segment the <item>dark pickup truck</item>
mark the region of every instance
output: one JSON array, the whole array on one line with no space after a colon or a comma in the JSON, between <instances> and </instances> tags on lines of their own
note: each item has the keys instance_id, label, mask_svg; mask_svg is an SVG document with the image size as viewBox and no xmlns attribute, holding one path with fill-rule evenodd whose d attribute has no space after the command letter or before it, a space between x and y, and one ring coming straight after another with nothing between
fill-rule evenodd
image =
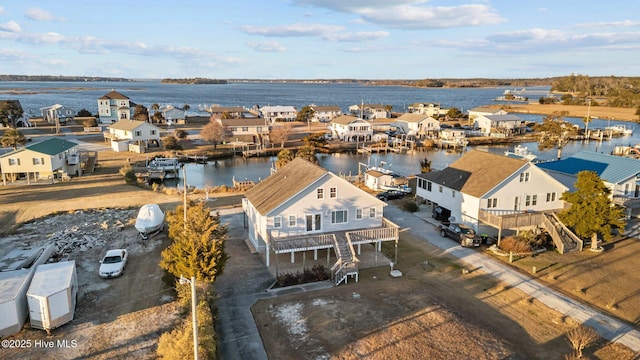
<instances>
[{"instance_id":1,"label":"dark pickup truck","mask_svg":"<svg viewBox=\"0 0 640 360\"><path fill-rule=\"evenodd\" d=\"M448 224L443 224L439 225L440 235L443 237L448 237L453 239L459 242L461 246L466 247L475 247L480 246L482 240L480 236L476 234L473 229L466 225L458 223L452 223Z\"/></svg>"}]
</instances>

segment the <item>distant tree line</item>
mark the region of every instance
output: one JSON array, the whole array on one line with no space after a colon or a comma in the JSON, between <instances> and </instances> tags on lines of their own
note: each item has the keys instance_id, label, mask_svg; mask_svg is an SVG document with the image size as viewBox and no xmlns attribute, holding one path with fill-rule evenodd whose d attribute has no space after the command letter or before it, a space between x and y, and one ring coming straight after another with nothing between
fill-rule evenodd
<instances>
[{"instance_id":1,"label":"distant tree line","mask_svg":"<svg viewBox=\"0 0 640 360\"><path fill-rule=\"evenodd\" d=\"M227 84L227 80L219 79L197 78L193 78L175 79L165 78L160 82L171 84Z\"/></svg>"},{"instance_id":2,"label":"distant tree line","mask_svg":"<svg viewBox=\"0 0 640 360\"><path fill-rule=\"evenodd\" d=\"M555 92L564 93L563 102L565 102L572 98L574 104L578 98L584 104L588 99L594 105L593 101L599 98L599 102L606 101L606 105L614 107L640 108L640 77L618 77L614 76L598 77L590 77L586 75L573 74L569 76L558 78L552 83L551 91Z\"/></svg>"},{"instance_id":3,"label":"distant tree line","mask_svg":"<svg viewBox=\"0 0 640 360\"><path fill-rule=\"evenodd\" d=\"M97 77L93 76L89 77L85 76L61 76L39 75L0 75L0 81L50 81L54 82L58 81L71 82L99 81L108 81L129 82L134 80L124 78L106 77Z\"/></svg>"}]
</instances>

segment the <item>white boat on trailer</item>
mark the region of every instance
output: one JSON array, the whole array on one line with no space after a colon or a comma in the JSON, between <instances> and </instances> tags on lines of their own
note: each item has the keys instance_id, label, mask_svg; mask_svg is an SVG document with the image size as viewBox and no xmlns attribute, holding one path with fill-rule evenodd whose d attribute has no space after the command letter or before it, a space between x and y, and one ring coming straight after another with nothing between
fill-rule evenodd
<instances>
[{"instance_id":1,"label":"white boat on trailer","mask_svg":"<svg viewBox=\"0 0 640 360\"><path fill-rule=\"evenodd\" d=\"M165 215L164 213L157 204L146 204L140 208L136 220L135 225L136 231L137 229L141 237L146 240L151 235L164 230L164 225Z\"/></svg>"}]
</instances>

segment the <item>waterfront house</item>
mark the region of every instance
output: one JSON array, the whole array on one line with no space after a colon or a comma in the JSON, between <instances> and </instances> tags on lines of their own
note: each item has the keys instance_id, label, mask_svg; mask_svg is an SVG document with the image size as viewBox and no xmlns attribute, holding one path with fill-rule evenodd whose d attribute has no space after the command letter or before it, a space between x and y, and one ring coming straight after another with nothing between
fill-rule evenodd
<instances>
[{"instance_id":1,"label":"waterfront house","mask_svg":"<svg viewBox=\"0 0 640 360\"><path fill-rule=\"evenodd\" d=\"M537 165L570 189L570 191L574 191L578 173L582 171L593 171L600 177L605 185L611 192L610 197L614 204L626 207L628 217L640 217L640 160L632 158L622 157L589 151L582 151L565 159L541 163Z\"/></svg>"},{"instance_id":2,"label":"waterfront house","mask_svg":"<svg viewBox=\"0 0 640 360\"><path fill-rule=\"evenodd\" d=\"M330 128L333 138L348 142L357 141L370 141L373 134L372 124L365 120L349 115L342 115L330 121Z\"/></svg>"},{"instance_id":3,"label":"waterfront house","mask_svg":"<svg viewBox=\"0 0 640 360\"><path fill-rule=\"evenodd\" d=\"M172 105L168 105L161 108L160 107L160 111L164 119L167 124L186 124L186 111L180 108L176 108Z\"/></svg>"},{"instance_id":4,"label":"waterfront house","mask_svg":"<svg viewBox=\"0 0 640 360\"><path fill-rule=\"evenodd\" d=\"M468 144L468 140L466 136L466 131L462 129L458 128L441 128L439 134L439 141L442 147L463 147Z\"/></svg>"},{"instance_id":5,"label":"waterfront house","mask_svg":"<svg viewBox=\"0 0 640 360\"><path fill-rule=\"evenodd\" d=\"M259 110L260 117L266 120L270 125L277 121L280 122L292 122L296 120L297 116L297 111L295 107L291 106L262 106Z\"/></svg>"},{"instance_id":6,"label":"waterfront house","mask_svg":"<svg viewBox=\"0 0 640 360\"><path fill-rule=\"evenodd\" d=\"M128 97L116 91L113 90L97 99L98 107L99 123L104 124L111 124L121 120L128 120L132 118L132 112L135 107L135 103L131 102Z\"/></svg>"},{"instance_id":7,"label":"waterfront house","mask_svg":"<svg viewBox=\"0 0 640 360\"><path fill-rule=\"evenodd\" d=\"M142 152L151 145L160 146L160 129L156 126L147 122L134 120L121 120L108 127L108 131L103 133L106 140L110 141L111 148L115 151L125 151Z\"/></svg>"},{"instance_id":8,"label":"waterfront house","mask_svg":"<svg viewBox=\"0 0 640 360\"><path fill-rule=\"evenodd\" d=\"M405 113L400 116L392 126L403 129L401 132L409 136L415 136L432 135L437 134L440 130L440 122L429 115L417 113Z\"/></svg>"},{"instance_id":9,"label":"waterfront house","mask_svg":"<svg viewBox=\"0 0 640 360\"><path fill-rule=\"evenodd\" d=\"M515 115L508 115L478 115L473 120L473 127L479 131L485 136L504 137L523 134L526 133L526 126L522 119Z\"/></svg>"},{"instance_id":10,"label":"waterfront house","mask_svg":"<svg viewBox=\"0 0 640 360\"><path fill-rule=\"evenodd\" d=\"M318 106L313 104L309 107L314 111L313 116L311 120L313 122L328 122L341 115L343 110L338 106Z\"/></svg>"},{"instance_id":11,"label":"waterfront house","mask_svg":"<svg viewBox=\"0 0 640 360\"><path fill-rule=\"evenodd\" d=\"M65 179L69 174L80 175L81 170L79 161L78 144L74 142L57 138L52 138L18 149L0 156L0 170L2 173L2 179L4 186L9 181L14 181L20 179L26 179L28 183L42 179L50 179L52 183L57 179Z\"/></svg>"},{"instance_id":12,"label":"waterfront house","mask_svg":"<svg viewBox=\"0 0 640 360\"><path fill-rule=\"evenodd\" d=\"M383 218L383 209L386 204L342 178L304 159L296 158L245 193L243 206L249 231L248 237L253 247L265 257L267 266L270 266L272 256L277 262L278 254L291 254L291 263L295 263L295 253L302 253L303 260L306 252L312 252L314 261L318 259L318 251L326 250L328 262L332 249L336 260L331 270L337 283L346 279L346 275L357 276L358 264L358 255L361 251L361 245L374 243L378 251L382 241L398 241L398 227Z\"/></svg>"},{"instance_id":13,"label":"waterfront house","mask_svg":"<svg viewBox=\"0 0 640 360\"><path fill-rule=\"evenodd\" d=\"M69 107L64 106L60 104L56 104L49 106L40 108L43 120L51 124L63 124L74 119L75 114L75 110Z\"/></svg>"},{"instance_id":14,"label":"waterfront house","mask_svg":"<svg viewBox=\"0 0 640 360\"><path fill-rule=\"evenodd\" d=\"M468 111L469 120L472 121L475 117L483 115L485 116L488 115L506 115L509 113L508 112L500 108L493 107L487 106L481 106L468 110L467 113Z\"/></svg>"},{"instance_id":15,"label":"waterfront house","mask_svg":"<svg viewBox=\"0 0 640 360\"><path fill-rule=\"evenodd\" d=\"M259 144L263 144L267 141L270 128L266 123L265 119L255 118L236 118L232 119L215 119L228 133L232 141L239 141L247 143Z\"/></svg>"},{"instance_id":16,"label":"waterfront house","mask_svg":"<svg viewBox=\"0 0 640 360\"><path fill-rule=\"evenodd\" d=\"M443 170L424 173L417 175L416 197L432 203L434 207L438 205L451 211L451 221L466 223L477 228L481 211L501 215L548 211L562 209L565 201L560 200L561 195L568 190L566 186L532 163L523 159L517 159L472 149Z\"/></svg>"},{"instance_id":17,"label":"waterfront house","mask_svg":"<svg viewBox=\"0 0 640 360\"><path fill-rule=\"evenodd\" d=\"M427 115L431 117L436 118L443 115L446 115L449 109L441 109L440 103L414 103L409 105L407 109L409 113Z\"/></svg>"},{"instance_id":18,"label":"waterfront house","mask_svg":"<svg viewBox=\"0 0 640 360\"><path fill-rule=\"evenodd\" d=\"M245 109L238 106L236 107L213 106L205 110L213 116L217 118L240 118L244 117Z\"/></svg>"},{"instance_id":19,"label":"waterfront house","mask_svg":"<svg viewBox=\"0 0 640 360\"><path fill-rule=\"evenodd\" d=\"M361 104L359 105L353 105L348 107L349 114L367 120L382 119L391 118L390 110L387 106L380 104Z\"/></svg>"}]
</instances>

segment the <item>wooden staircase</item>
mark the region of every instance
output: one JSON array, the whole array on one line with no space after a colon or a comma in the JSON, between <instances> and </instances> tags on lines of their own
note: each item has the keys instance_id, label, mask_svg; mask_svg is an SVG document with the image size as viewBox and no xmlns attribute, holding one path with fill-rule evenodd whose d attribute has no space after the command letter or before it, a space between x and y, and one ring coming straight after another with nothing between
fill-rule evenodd
<instances>
[{"instance_id":1,"label":"wooden staircase","mask_svg":"<svg viewBox=\"0 0 640 360\"><path fill-rule=\"evenodd\" d=\"M542 221L542 225L546 228L558 250L561 254L574 251L582 251L583 247L583 241L562 223L554 213L544 213Z\"/></svg>"},{"instance_id":2,"label":"wooden staircase","mask_svg":"<svg viewBox=\"0 0 640 360\"><path fill-rule=\"evenodd\" d=\"M337 258L336 262L331 269L331 275L335 285L336 286L343 282L347 283L349 275L353 278L355 277L356 283L358 280L358 265L359 261L356 256L355 252L351 243L344 233L338 233L334 238L334 248Z\"/></svg>"}]
</instances>

